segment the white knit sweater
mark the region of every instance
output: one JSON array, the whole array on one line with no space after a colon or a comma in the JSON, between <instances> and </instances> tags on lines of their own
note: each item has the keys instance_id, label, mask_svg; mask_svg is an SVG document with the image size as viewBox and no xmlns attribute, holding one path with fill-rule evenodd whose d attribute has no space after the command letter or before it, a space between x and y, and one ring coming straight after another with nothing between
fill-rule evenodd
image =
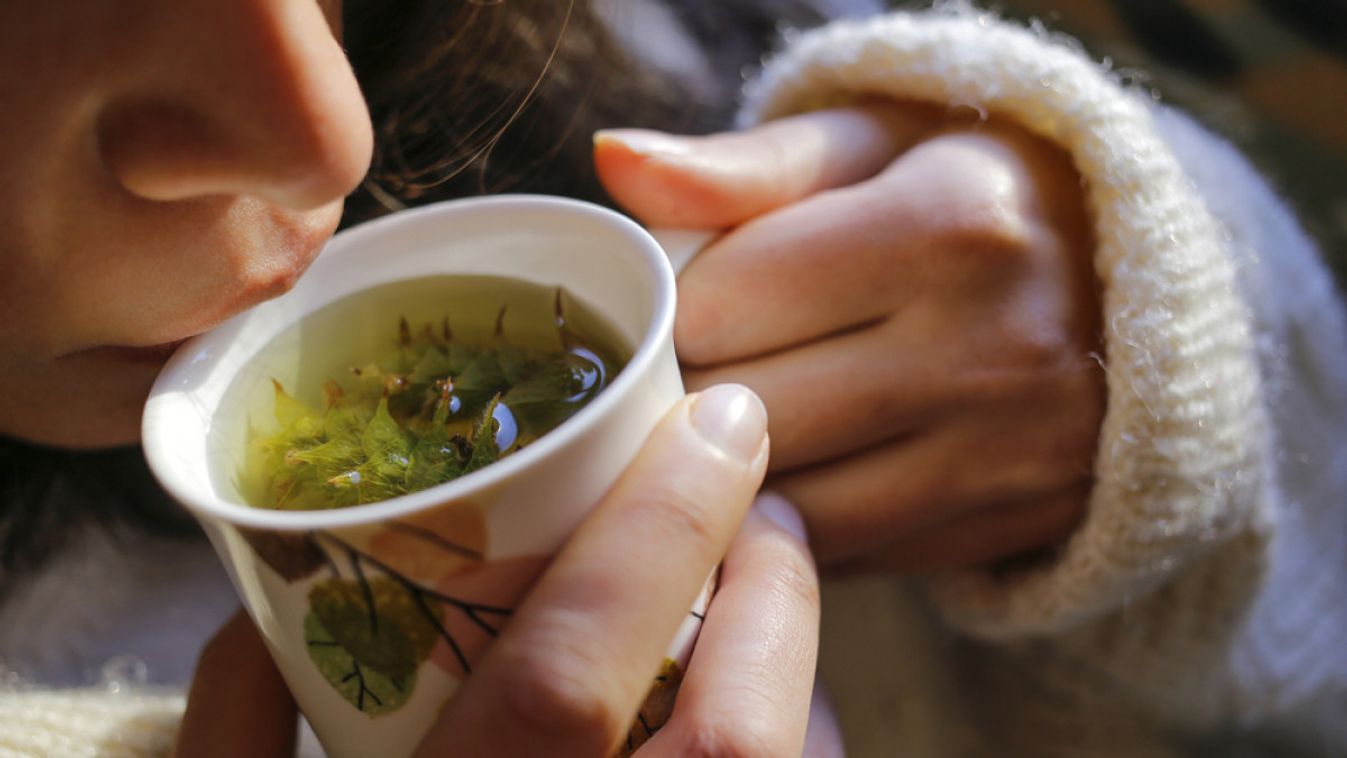
<instances>
[{"instance_id":1,"label":"white knit sweater","mask_svg":"<svg viewBox=\"0 0 1347 758\"><path fill-rule=\"evenodd\" d=\"M1087 184L1099 244L1096 260L1103 296L1109 393L1088 517L1056 561L1011 577L976 572L939 578L922 588L938 622L911 604L906 590L887 582L830 586L825 597L824 667L837 696L853 755L954 755L1111 756L1347 754L1347 444L1347 324L1331 279L1288 212L1232 148L1139 92L1127 90L1068 43L968 10L883 16L832 25L801 36L751 85L743 115L745 124L874 94L967 105L1010 118L1069 150ZM0 695L0 752L49 722L29 718L52 702L32 692ZM175 700L105 698L111 723L171 725L171 719L142 717L179 706Z\"/></svg>"},{"instance_id":2,"label":"white knit sweater","mask_svg":"<svg viewBox=\"0 0 1347 758\"><path fill-rule=\"evenodd\" d=\"M776 59L749 92L745 123L878 94L966 105L1011 118L1068 150L1087 185L1097 235L1096 269L1102 283L1109 392L1088 516L1052 564L1010 576L974 572L935 579L925 589L942 621L959 634L956 644L908 629L907 640L924 648L895 647L896 628L870 641L846 620L871 617L882 587L828 607L831 627L867 650L936 657L930 691L947 694L943 715L950 732L974 732L985 741L954 740L975 754L1093 756L1229 754L1231 741L1271 754L1347 755L1347 440L1347 325L1331 279L1288 212L1233 149L1142 93L1124 89L1071 45L975 12L966 10L838 23L806 35ZM840 696L846 708L881 702L865 687ZM858 672L842 671L835 678L851 689Z\"/></svg>"}]
</instances>

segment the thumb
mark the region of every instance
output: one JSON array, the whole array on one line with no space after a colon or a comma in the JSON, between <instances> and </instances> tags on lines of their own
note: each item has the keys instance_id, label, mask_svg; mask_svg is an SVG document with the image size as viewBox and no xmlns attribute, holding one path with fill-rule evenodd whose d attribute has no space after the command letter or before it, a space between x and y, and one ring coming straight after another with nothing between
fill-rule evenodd
<instances>
[{"instance_id":1,"label":"thumb","mask_svg":"<svg viewBox=\"0 0 1347 758\"><path fill-rule=\"evenodd\" d=\"M825 189L853 184L875 174L935 126L942 110L930 105L885 101L788 117L744 131L692 137L638 129L603 130L594 135L597 177L615 201L647 225L703 229L728 228Z\"/></svg>"}]
</instances>

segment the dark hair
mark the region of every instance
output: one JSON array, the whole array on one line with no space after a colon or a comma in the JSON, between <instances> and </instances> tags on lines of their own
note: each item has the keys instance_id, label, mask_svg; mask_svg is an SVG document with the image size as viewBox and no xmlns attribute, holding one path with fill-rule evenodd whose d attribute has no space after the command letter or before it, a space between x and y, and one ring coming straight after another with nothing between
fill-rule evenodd
<instances>
[{"instance_id":1,"label":"dark hair","mask_svg":"<svg viewBox=\"0 0 1347 758\"><path fill-rule=\"evenodd\" d=\"M122 525L133 525L142 531L168 536L194 535L197 529L187 513L172 503L152 479L139 448L80 451L56 449L0 437L0 602L17 574L36 566L77 537L86 526L115 532Z\"/></svg>"},{"instance_id":2,"label":"dark hair","mask_svg":"<svg viewBox=\"0 0 1347 758\"><path fill-rule=\"evenodd\" d=\"M346 48L369 105L376 135L376 152L365 184L347 203L347 223L357 222L387 210L455 197L523 190L599 200L603 197L588 163L591 133L604 126L654 124L687 130L705 125L696 108L679 108L678 86L627 59L622 50L612 42L590 4L576 0L507 0L492 3L416 1L393 4L371 0L346 5Z\"/></svg>"},{"instance_id":3,"label":"dark hair","mask_svg":"<svg viewBox=\"0 0 1347 758\"><path fill-rule=\"evenodd\" d=\"M348 0L345 9L346 48L366 96L376 132L376 154L365 185L347 202L348 225L392 209L448 198L511 191L544 192L606 202L590 163L592 132L605 127L650 127L682 133L702 133L727 127L745 74L775 42L784 26L812 26L823 20L817 0L681 0L655 3L685 30L703 54L708 81L694 88L685 80L631 59L587 0L402 0ZM635 35L655 41L674 30L657 27L628 0L606 0L605 18L635 28Z\"/></svg>"}]
</instances>

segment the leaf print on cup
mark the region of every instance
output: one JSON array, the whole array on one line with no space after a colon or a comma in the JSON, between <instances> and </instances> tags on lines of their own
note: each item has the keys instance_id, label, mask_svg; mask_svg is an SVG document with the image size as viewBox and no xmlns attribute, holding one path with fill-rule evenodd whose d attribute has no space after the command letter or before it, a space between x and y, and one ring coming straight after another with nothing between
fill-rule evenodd
<instances>
[{"instance_id":1,"label":"leaf print on cup","mask_svg":"<svg viewBox=\"0 0 1347 758\"><path fill-rule=\"evenodd\" d=\"M341 696L362 712L375 717L397 710L405 703L415 686L416 676L415 671L402 678L392 678L361 664L354 656L332 637L315 614L309 613L304 620L305 638L310 656L319 672Z\"/></svg>"},{"instance_id":2,"label":"leaf print on cup","mask_svg":"<svg viewBox=\"0 0 1347 758\"><path fill-rule=\"evenodd\" d=\"M666 657L653 685L641 707L624 743L613 758L628 758L658 732L668 721L673 711L676 697L682 682L683 671L676 661Z\"/></svg>"},{"instance_id":3,"label":"leaf print on cup","mask_svg":"<svg viewBox=\"0 0 1347 758\"><path fill-rule=\"evenodd\" d=\"M466 677L481 653L501 631L517 602L548 562L542 555L486 561L487 531L484 515L471 502L450 503L398 520L339 533L317 531L286 543L290 562L303 556L302 570L313 574L314 554L293 551L313 550L330 573L308 591L309 611L304 622L311 660L329 683L356 708L372 716L396 710L411 694L419 667L428 659L459 680ZM272 543L260 540L259 554ZM289 568L287 560L274 564Z\"/></svg>"},{"instance_id":4,"label":"leaf print on cup","mask_svg":"<svg viewBox=\"0 0 1347 758\"><path fill-rule=\"evenodd\" d=\"M440 610L434 602L416 596L416 590L388 577L378 577L366 580L329 579L317 584L309 594L311 613L336 643L345 649L358 662L395 680L401 680L413 673L428 656L436 641Z\"/></svg>"},{"instance_id":5,"label":"leaf print on cup","mask_svg":"<svg viewBox=\"0 0 1347 758\"><path fill-rule=\"evenodd\" d=\"M288 582L293 583L312 576L329 563L328 557L316 543L312 535L305 533L278 532L260 529L239 529L239 533L252 548L260 560Z\"/></svg>"},{"instance_id":6,"label":"leaf print on cup","mask_svg":"<svg viewBox=\"0 0 1347 758\"><path fill-rule=\"evenodd\" d=\"M405 579L424 586L433 586L446 577L471 569L484 561L488 543L486 520L480 509L470 502L445 503L433 509L379 524L366 532L349 534L345 537L350 544L376 559Z\"/></svg>"},{"instance_id":7,"label":"leaf print on cup","mask_svg":"<svg viewBox=\"0 0 1347 758\"><path fill-rule=\"evenodd\" d=\"M437 584L431 596L441 601L445 611L442 641L431 652L431 661L450 674L461 679L467 676L486 648L500 633L519 601L550 561L546 556L532 555L490 560L448 577Z\"/></svg>"}]
</instances>

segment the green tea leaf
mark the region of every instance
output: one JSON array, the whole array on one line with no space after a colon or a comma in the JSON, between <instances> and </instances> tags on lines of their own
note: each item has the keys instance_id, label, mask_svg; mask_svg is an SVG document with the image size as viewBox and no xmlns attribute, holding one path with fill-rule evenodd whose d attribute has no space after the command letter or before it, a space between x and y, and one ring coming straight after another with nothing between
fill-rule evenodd
<instances>
[{"instance_id":1,"label":"green tea leaf","mask_svg":"<svg viewBox=\"0 0 1347 758\"><path fill-rule=\"evenodd\" d=\"M496 355L504 380L502 389L520 382L535 369L535 363L531 358L527 351L502 339L496 346Z\"/></svg>"},{"instance_id":2,"label":"green tea leaf","mask_svg":"<svg viewBox=\"0 0 1347 758\"><path fill-rule=\"evenodd\" d=\"M286 509L341 507L385 499L439 484L483 467L533 441L579 410L604 386L613 366L571 332L567 317L568 295L559 289L551 292L560 351L547 335L535 350L533 342L516 345L504 337L505 307L497 312L495 333L485 345L455 339L445 318L440 331L426 323L417 328L403 318L397 325L396 338L384 341L385 355L323 385L324 410L311 409L276 384L275 416L281 429L250 439L237 484L250 501ZM535 329L521 331L536 339Z\"/></svg>"},{"instance_id":3,"label":"green tea leaf","mask_svg":"<svg viewBox=\"0 0 1347 758\"><path fill-rule=\"evenodd\" d=\"M274 499L277 508L291 510L305 510L322 508L324 500L322 483L314 467L305 465L291 465L287 462L272 480Z\"/></svg>"},{"instance_id":4,"label":"green tea leaf","mask_svg":"<svg viewBox=\"0 0 1347 758\"><path fill-rule=\"evenodd\" d=\"M463 470L464 475L480 469L499 459L500 453L496 441L496 433L498 425L494 415L501 396L497 395L487 404L472 438L472 453Z\"/></svg>"},{"instance_id":5,"label":"green tea leaf","mask_svg":"<svg viewBox=\"0 0 1347 758\"><path fill-rule=\"evenodd\" d=\"M462 342L452 341L446 347L449 360L449 374L457 378L466 371L471 364L476 360L482 351L476 347Z\"/></svg>"},{"instance_id":6,"label":"green tea leaf","mask_svg":"<svg viewBox=\"0 0 1347 758\"><path fill-rule=\"evenodd\" d=\"M385 388L386 373L378 364L373 362L361 367L352 367L351 372L352 385L348 394L352 397L353 405L375 398L383 397Z\"/></svg>"},{"instance_id":7,"label":"green tea leaf","mask_svg":"<svg viewBox=\"0 0 1347 758\"><path fill-rule=\"evenodd\" d=\"M430 347L423 354L408 375L410 381L420 384L427 384L451 376L453 365L449 354L437 347Z\"/></svg>"},{"instance_id":8,"label":"green tea leaf","mask_svg":"<svg viewBox=\"0 0 1347 758\"><path fill-rule=\"evenodd\" d=\"M458 449L452 442L446 426L448 416L449 398L445 397L438 404L429 429L417 442L410 455L410 463L406 470L404 484L406 491L413 492L451 480L461 475L463 467L458 455Z\"/></svg>"},{"instance_id":9,"label":"green tea leaf","mask_svg":"<svg viewBox=\"0 0 1347 758\"><path fill-rule=\"evenodd\" d=\"M345 402L330 408L324 417L323 428L323 433L329 441L343 437L354 436L358 441L375 409L373 406L367 408L348 398Z\"/></svg>"},{"instance_id":10,"label":"green tea leaf","mask_svg":"<svg viewBox=\"0 0 1347 758\"><path fill-rule=\"evenodd\" d=\"M405 466L406 455L410 452L410 443L397 423L388 412L388 400L385 396L380 401L373 416L364 430L361 439L362 448L367 458L372 460L377 459L400 458Z\"/></svg>"},{"instance_id":11,"label":"green tea leaf","mask_svg":"<svg viewBox=\"0 0 1347 758\"><path fill-rule=\"evenodd\" d=\"M290 429L304 420L319 417L320 413L312 409L286 392L282 384L278 380L272 379L275 392L274 401L274 412L276 419L283 429Z\"/></svg>"},{"instance_id":12,"label":"green tea leaf","mask_svg":"<svg viewBox=\"0 0 1347 758\"><path fill-rule=\"evenodd\" d=\"M523 426L535 436L539 436L567 419L585 405L602 388L607 372L605 367L597 365L587 357L569 352L548 356L530 377L512 387L504 398Z\"/></svg>"},{"instance_id":13,"label":"green tea leaf","mask_svg":"<svg viewBox=\"0 0 1347 758\"><path fill-rule=\"evenodd\" d=\"M313 468L307 472L315 479L326 480L355 469L365 460L361 439L354 428L331 438L325 443L306 449L294 449L286 455L286 464L292 467L300 468L302 464Z\"/></svg>"}]
</instances>

